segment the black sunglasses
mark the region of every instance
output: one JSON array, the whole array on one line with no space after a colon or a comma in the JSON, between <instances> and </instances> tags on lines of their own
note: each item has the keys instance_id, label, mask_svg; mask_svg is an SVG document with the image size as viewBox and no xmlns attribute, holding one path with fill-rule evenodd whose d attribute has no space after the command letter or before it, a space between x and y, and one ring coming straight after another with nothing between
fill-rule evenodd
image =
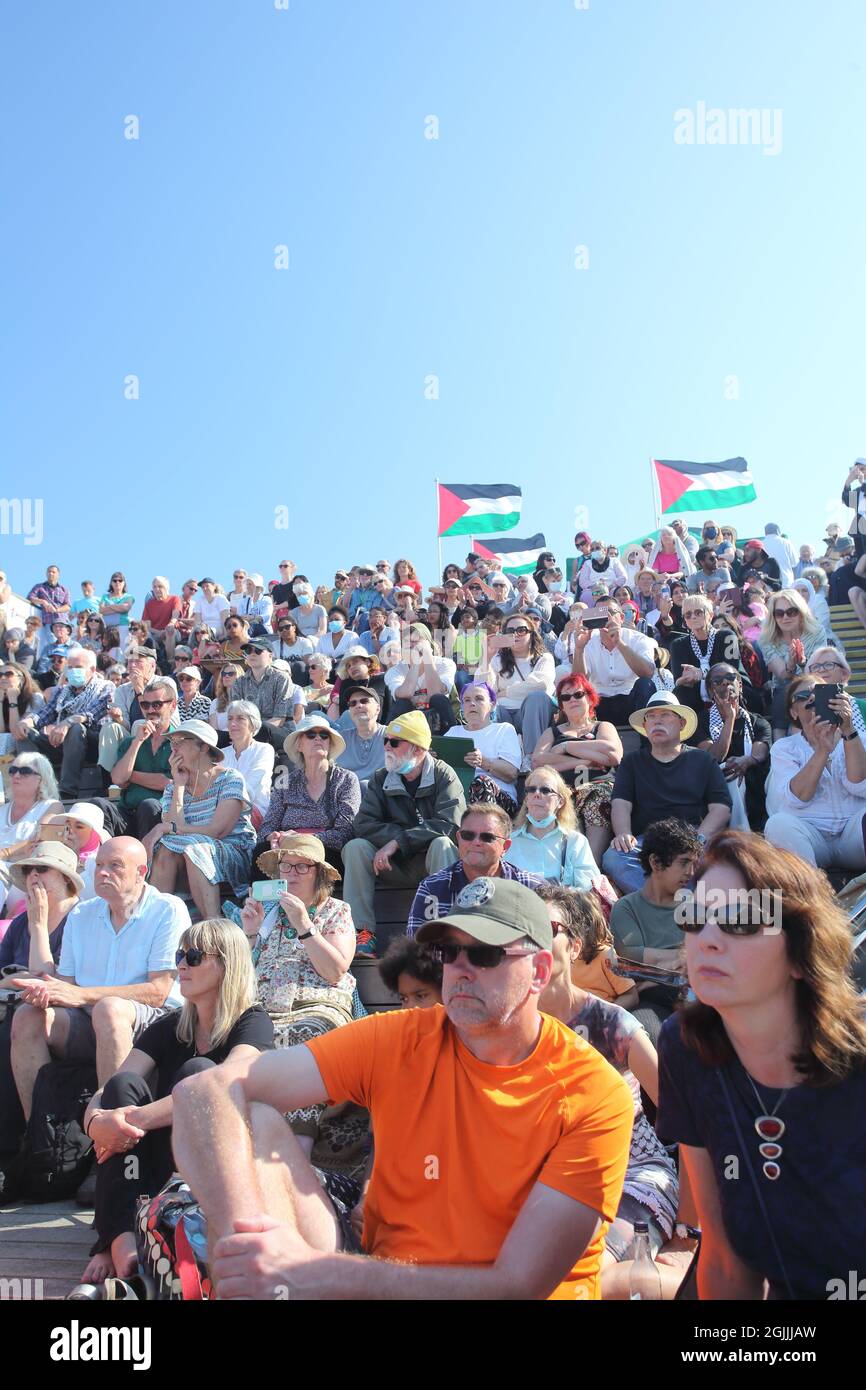
<instances>
[{"instance_id":1,"label":"black sunglasses","mask_svg":"<svg viewBox=\"0 0 866 1390\"><path fill-rule=\"evenodd\" d=\"M157 709L172 702L168 700L163 700L147 701L139 700L139 706L143 711L147 710Z\"/></svg>"},{"instance_id":2,"label":"black sunglasses","mask_svg":"<svg viewBox=\"0 0 866 1390\"><path fill-rule=\"evenodd\" d=\"M11 765L9 769L10 774L16 774L22 776L40 776L39 772L35 769L29 767L18 765Z\"/></svg>"},{"instance_id":3,"label":"black sunglasses","mask_svg":"<svg viewBox=\"0 0 866 1390\"><path fill-rule=\"evenodd\" d=\"M209 953L207 953L198 948L190 948L185 951L181 948L176 951L175 959L178 966L185 961L187 965L193 968L199 966Z\"/></svg>"},{"instance_id":4,"label":"black sunglasses","mask_svg":"<svg viewBox=\"0 0 866 1390\"><path fill-rule=\"evenodd\" d=\"M711 920L724 934L735 936L754 936L764 929L768 924L760 920L755 921L751 914L742 915L735 911L719 915ZM699 933L710 923L706 921L697 921L690 923L677 923L684 933L693 934Z\"/></svg>"},{"instance_id":5,"label":"black sunglasses","mask_svg":"<svg viewBox=\"0 0 866 1390\"><path fill-rule=\"evenodd\" d=\"M385 746L393 749L401 746L405 740L399 738L387 737L383 741Z\"/></svg>"},{"instance_id":6,"label":"black sunglasses","mask_svg":"<svg viewBox=\"0 0 866 1390\"><path fill-rule=\"evenodd\" d=\"M489 844L504 838L503 836L489 832L483 832L467 831L462 829L458 829L458 834L461 839L469 843L473 842L477 839L483 843Z\"/></svg>"},{"instance_id":7,"label":"black sunglasses","mask_svg":"<svg viewBox=\"0 0 866 1390\"><path fill-rule=\"evenodd\" d=\"M474 968L487 969L497 968L508 956L524 956L530 953L524 950L510 951L501 946L489 945L475 945L465 946L450 942L444 942L433 945L432 952L435 960L442 965L454 965L461 953L465 952L469 962Z\"/></svg>"},{"instance_id":8,"label":"black sunglasses","mask_svg":"<svg viewBox=\"0 0 866 1390\"><path fill-rule=\"evenodd\" d=\"M330 737L329 732L322 730L306 730L304 733L304 737L308 739L316 739L329 741Z\"/></svg>"},{"instance_id":9,"label":"black sunglasses","mask_svg":"<svg viewBox=\"0 0 866 1390\"><path fill-rule=\"evenodd\" d=\"M804 703L813 700L815 692L814 688L799 691L791 697L791 703Z\"/></svg>"},{"instance_id":10,"label":"black sunglasses","mask_svg":"<svg viewBox=\"0 0 866 1390\"><path fill-rule=\"evenodd\" d=\"M773 610L774 616L778 618L783 617L790 617L799 616L799 611L796 607L780 608L777 607Z\"/></svg>"},{"instance_id":11,"label":"black sunglasses","mask_svg":"<svg viewBox=\"0 0 866 1390\"><path fill-rule=\"evenodd\" d=\"M561 704L586 698L586 692L582 690L574 690L576 691L563 692L560 697L560 702Z\"/></svg>"},{"instance_id":12,"label":"black sunglasses","mask_svg":"<svg viewBox=\"0 0 866 1390\"><path fill-rule=\"evenodd\" d=\"M505 630L506 635L523 635L528 633L532 630L528 626L522 625L517 627L513 627Z\"/></svg>"}]
</instances>

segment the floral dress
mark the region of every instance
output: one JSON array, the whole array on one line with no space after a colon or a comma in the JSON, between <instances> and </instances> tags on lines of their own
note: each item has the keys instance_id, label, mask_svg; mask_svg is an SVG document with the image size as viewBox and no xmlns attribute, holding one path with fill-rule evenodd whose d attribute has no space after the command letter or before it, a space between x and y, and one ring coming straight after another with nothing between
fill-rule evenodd
<instances>
[{"instance_id":1,"label":"floral dress","mask_svg":"<svg viewBox=\"0 0 866 1390\"><path fill-rule=\"evenodd\" d=\"M296 929L292 926L278 903L266 916L253 950L259 1000L274 1024L275 1048L295 1046L352 1021L356 983L352 974L347 971L335 985L324 980L310 960L304 944L298 942ZM324 937L339 945L349 941L354 931L350 905L329 897L320 907L308 909L310 918ZM317 1135L319 1118L325 1106L313 1105L289 1112L287 1117L295 1134Z\"/></svg>"},{"instance_id":2,"label":"floral dress","mask_svg":"<svg viewBox=\"0 0 866 1390\"><path fill-rule=\"evenodd\" d=\"M255 838L244 779L236 770L226 770L219 773L206 791L201 796L193 796L186 788L183 809L184 818L188 825L208 824L212 819L221 800L239 800L242 804L241 813L231 831L219 840L190 830L176 834L168 833L160 838L159 845L170 852L185 855L191 863L203 873L208 882L215 884L228 881L236 894L248 889ZM173 784L170 780L164 790L162 801L163 814L167 815L172 802Z\"/></svg>"}]
</instances>

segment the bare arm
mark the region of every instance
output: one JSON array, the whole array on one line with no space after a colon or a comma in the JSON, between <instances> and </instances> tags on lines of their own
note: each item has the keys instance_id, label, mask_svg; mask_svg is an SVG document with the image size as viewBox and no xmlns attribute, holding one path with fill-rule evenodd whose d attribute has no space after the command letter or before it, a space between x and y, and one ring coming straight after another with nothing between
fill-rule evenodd
<instances>
[{"instance_id":1,"label":"bare arm","mask_svg":"<svg viewBox=\"0 0 866 1390\"><path fill-rule=\"evenodd\" d=\"M700 833L707 839L717 831L725 827L730 820L731 808L722 803L713 803L708 806L706 815L698 828Z\"/></svg>"},{"instance_id":2,"label":"bare arm","mask_svg":"<svg viewBox=\"0 0 866 1390\"><path fill-rule=\"evenodd\" d=\"M681 1145L680 1152L698 1212L702 1238L701 1256L698 1266L698 1292L701 1300L761 1300L764 1295L764 1281L736 1255L729 1242L724 1228L719 1193L711 1159L705 1149Z\"/></svg>"},{"instance_id":3,"label":"bare arm","mask_svg":"<svg viewBox=\"0 0 866 1390\"><path fill-rule=\"evenodd\" d=\"M658 1102L658 1058L656 1050L646 1032L642 1029L631 1038L628 1055L629 1068L655 1106Z\"/></svg>"}]
</instances>

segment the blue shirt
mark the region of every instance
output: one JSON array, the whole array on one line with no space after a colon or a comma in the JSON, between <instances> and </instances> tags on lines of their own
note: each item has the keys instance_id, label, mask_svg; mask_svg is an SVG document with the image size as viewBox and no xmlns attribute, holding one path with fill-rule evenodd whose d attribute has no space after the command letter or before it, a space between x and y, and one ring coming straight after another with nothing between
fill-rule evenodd
<instances>
[{"instance_id":1,"label":"blue shirt","mask_svg":"<svg viewBox=\"0 0 866 1390\"><path fill-rule=\"evenodd\" d=\"M454 905L457 895L468 883L462 862L458 860L451 865L424 878L419 885L411 907L406 930L408 936L413 937L419 928L428 922L448 914ZM542 880L535 874L526 872L502 860L499 876L507 880L516 881L531 889L539 887ZM483 813L483 806L479 806L479 813Z\"/></svg>"},{"instance_id":2,"label":"blue shirt","mask_svg":"<svg viewBox=\"0 0 866 1390\"><path fill-rule=\"evenodd\" d=\"M162 894L148 884L130 918L118 932L112 924L108 904L99 896L81 903L69 914L65 927L58 973L82 987L125 986L147 983L150 973L176 971L176 953L182 933L190 926L189 912L182 900L172 894ZM165 1004L182 1003L176 978Z\"/></svg>"},{"instance_id":3,"label":"blue shirt","mask_svg":"<svg viewBox=\"0 0 866 1390\"><path fill-rule=\"evenodd\" d=\"M540 838L531 833L529 825L523 825L513 831L511 845L507 852L509 863L545 879L557 882L566 887L587 891L600 874L587 840L579 831L563 832L556 826Z\"/></svg>"}]
</instances>

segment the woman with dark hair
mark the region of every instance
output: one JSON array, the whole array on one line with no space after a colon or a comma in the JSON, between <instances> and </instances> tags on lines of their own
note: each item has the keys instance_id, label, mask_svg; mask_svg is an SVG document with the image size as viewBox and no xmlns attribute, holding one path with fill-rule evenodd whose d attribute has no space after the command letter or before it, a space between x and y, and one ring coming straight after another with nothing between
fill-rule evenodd
<instances>
[{"instance_id":1,"label":"woman with dark hair","mask_svg":"<svg viewBox=\"0 0 866 1390\"><path fill-rule=\"evenodd\" d=\"M660 1092L657 1130L664 1143L677 1143L700 1216L702 1242L697 1278L700 1299L827 1299L847 1296L847 1271L860 1269L866 1240L866 1004L851 979L852 932L825 876L796 856L749 832L721 831L709 841L699 870L695 895L681 914L689 979L697 999L664 1024L659 1040Z\"/></svg>"},{"instance_id":2,"label":"woman with dark hair","mask_svg":"<svg viewBox=\"0 0 866 1390\"><path fill-rule=\"evenodd\" d=\"M125 576L120 572L115 572L111 577L109 589L101 598L98 611L106 621L107 627L117 629L119 640L125 638L129 620L129 614L136 600L127 592Z\"/></svg>"},{"instance_id":3,"label":"woman with dark hair","mask_svg":"<svg viewBox=\"0 0 866 1390\"><path fill-rule=\"evenodd\" d=\"M427 606L427 625L433 633L445 632L452 626L446 609L440 601L433 599Z\"/></svg>"},{"instance_id":4,"label":"woman with dark hair","mask_svg":"<svg viewBox=\"0 0 866 1390\"><path fill-rule=\"evenodd\" d=\"M30 747L26 732L19 732L20 720L34 716L44 703L44 699L30 673L23 666L11 661L0 662L0 754L13 754L21 748Z\"/></svg>"},{"instance_id":5,"label":"woman with dark hair","mask_svg":"<svg viewBox=\"0 0 866 1390\"><path fill-rule=\"evenodd\" d=\"M442 583L443 585L450 579L456 580L461 587L463 583L463 571L455 564L451 563L444 566L442 577Z\"/></svg>"},{"instance_id":6,"label":"woman with dark hair","mask_svg":"<svg viewBox=\"0 0 866 1390\"><path fill-rule=\"evenodd\" d=\"M274 1028L263 1008L256 1004L256 983L247 942L233 922L216 917L188 927L181 937L177 957L182 1007L164 1014L146 1028L119 1069L88 1104L83 1123L94 1143L98 1163L94 1224L98 1235L83 1280L96 1283L112 1276L126 1277L136 1270L135 1211L140 1195L158 1193L175 1170L172 1152L173 1087L184 1078L223 1063L252 1058L273 1046Z\"/></svg>"},{"instance_id":7,"label":"woman with dark hair","mask_svg":"<svg viewBox=\"0 0 866 1390\"><path fill-rule=\"evenodd\" d=\"M105 650L104 638L106 629L104 619L97 614L87 612L85 626L85 635L81 638L80 645L89 650L99 653Z\"/></svg>"},{"instance_id":8,"label":"woman with dark hair","mask_svg":"<svg viewBox=\"0 0 866 1390\"><path fill-rule=\"evenodd\" d=\"M580 673L562 677L556 687L557 710L553 725L543 733L532 755L532 768L553 767L573 790L575 805L594 856L598 863L611 840L610 807L613 784L613 771L622 760L623 750L619 735L613 723L594 719L599 697L588 678Z\"/></svg>"},{"instance_id":9,"label":"woman with dark hair","mask_svg":"<svg viewBox=\"0 0 866 1390\"><path fill-rule=\"evenodd\" d=\"M413 589L416 595L421 595L422 588L413 565L407 559L403 558L397 560L394 566L394 588L407 586Z\"/></svg>"},{"instance_id":10,"label":"woman with dark hair","mask_svg":"<svg viewBox=\"0 0 866 1390\"><path fill-rule=\"evenodd\" d=\"M317 639L316 650L328 656L334 662L340 660L357 641L357 635L349 628L348 610L336 604L327 610L327 632Z\"/></svg>"},{"instance_id":11,"label":"woman with dark hair","mask_svg":"<svg viewBox=\"0 0 866 1390\"><path fill-rule=\"evenodd\" d=\"M510 722L521 733L525 750L535 749L543 731L550 725L554 708L552 699L554 687L554 657L547 649L534 622L520 613L515 613L506 618L500 638L488 640L488 653L493 652L487 670L477 672L478 678L492 687L496 695L498 718Z\"/></svg>"}]
</instances>

